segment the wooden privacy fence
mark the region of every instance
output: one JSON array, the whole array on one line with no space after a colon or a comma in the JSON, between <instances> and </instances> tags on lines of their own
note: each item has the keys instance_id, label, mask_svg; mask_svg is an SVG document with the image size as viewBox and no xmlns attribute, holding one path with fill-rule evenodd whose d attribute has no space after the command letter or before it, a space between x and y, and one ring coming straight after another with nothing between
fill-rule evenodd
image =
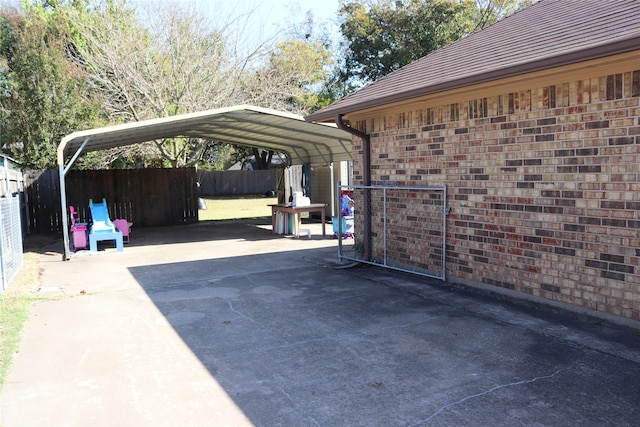
<instances>
[{"instance_id":1,"label":"wooden privacy fence","mask_svg":"<svg viewBox=\"0 0 640 427\"><path fill-rule=\"evenodd\" d=\"M76 208L82 221L89 217L88 208L89 199L96 201L107 200L110 219L124 218L134 223L134 226L165 226L198 222L196 172L194 168L179 168L177 169L150 169L71 171L67 174L66 181L67 204ZM32 231L44 233L61 231L62 227L60 200L60 188L58 171L48 170L41 173L27 173L30 218Z\"/></svg>"},{"instance_id":2,"label":"wooden privacy fence","mask_svg":"<svg viewBox=\"0 0 640 427\"><path fill-rule=\"evenodd\" d=\"M199 195L204 196L233 195L263 194L269 191L275 191L277 187L277 169L270 169L268 170L249 170L215 171L197 171L197 177L199 184Z\"/></svg>"}]
</instances>

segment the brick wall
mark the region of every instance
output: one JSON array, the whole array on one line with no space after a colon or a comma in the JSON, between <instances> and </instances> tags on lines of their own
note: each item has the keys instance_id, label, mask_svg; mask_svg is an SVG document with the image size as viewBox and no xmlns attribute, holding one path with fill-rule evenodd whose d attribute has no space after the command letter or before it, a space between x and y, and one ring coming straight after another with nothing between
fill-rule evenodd
<instances>
[{"instance_id":1,"label":"brick wall","mask_svg":"<svg viewBox=\"0 0 640 427\"><path fill-rule=\"evenodd\" d=\"M447 225L447 275L451 280L474 281L625 317L640 321L640 70L576 81L564 82L478 99L464 99L449 105L426 105L422 108L374 116L353 125L371 136L371 177L373 185L448 185L448 203L452 209ZM362 181L362 142L354 138L354 176L356 185Z\"/></svg>"}]
</instances>

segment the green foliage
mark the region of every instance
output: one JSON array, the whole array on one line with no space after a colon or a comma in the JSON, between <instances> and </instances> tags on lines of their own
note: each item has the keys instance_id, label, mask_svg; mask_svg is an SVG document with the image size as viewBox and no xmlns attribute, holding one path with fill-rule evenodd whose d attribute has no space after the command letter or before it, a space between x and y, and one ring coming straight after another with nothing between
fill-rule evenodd
<instances>
[{"instance_id":1,"label":"green foliage","mask_svg":"<svg viewBox=\"0 0 640 427\"><path fill-rule=\"evenodd\" d=\"M225 36L199 13L179 7L177 3L148 2L133 10L123 1L113 0L86 20L82 14L72 14L69 18L87 43L78 44L79 55L90 76L91 85L103 100L102 114L112 123L139 121L217 108L238 103L236 73L242 67L232 61ZM129 157L128 163L156 164L159 157L171 167L191 166L202 162L203 157L212 157L217 142L196 138L173 137L153 141L153 150L136 151L138 145L120 153ZM109 161L110 166L120 162Z\"/></svg>"},{"instance_id":2,"label":"green foliage","mask_svg":"<svg viewBox=\"0 0 640 427\"><path fill-rule=\"evenodd\" d=\"M292 105L291 110L301 112L307 112L315 107L319 100L314 88L324 83L328 77L325 67L332 63L330 52L321 41L297 40L290 40L278 43L270 56L269 66L272 71L281 75L284 83L290 87Z\"/></svg>"},{"instance_id":3,"label":"green foliage","mask_svg":"<svg viewBox=\"0 0 640 427\"><path fill-rule=\"evenodd\" d=\"M180 7L180 3L132 2L125 0L22 0L21 10L0 5L0 148L29 168L41 169L56 166L56 149L62 137L77 130L204 110L245 103L304 115L323 107L355 90L358 86L381 77L518 9L533 0L342 0L339 15L344 43L333 53L329 35L309 12L287 31L285 40L263 42L246 57L239 57L233 42L251 35L229 34L230 22L217 27L199 13ZM217 141L176 137L81 156L75 166L83 168L132 168L161 163L173 167L197 164L199 168L222 169L235 161L253 155L266 161L270 153L239 149Z\"/></svg>"},{"instance_id":4,"label":"green foliage","mask_svg":"<svg viewBox=\"0 0 640 427\"><path fill-rule=\"evenodd\" d=\"M431 52L452 42L469 33L473 28L469 16L469 8L473 3L452 3L448 0L435 0L431 1L411 0L400 2L384 0L371 4L368 9L362 2L346 2L339 11L342 18L341 31L348 43L345 60L345 79L354 77L363 81L373 81Z\"/></svg>"},{"instance_id":5,"label":"green foliage","mask_svg":"<svg viewBox=\"0 0 640 427\"><path fill-rule=\"evenodd\" d=\"M85 72L70 60L70 42L63 17L53 12L43 16L43 11L34 7L28 9L25 15L18 14L15 10L3 9L0 13L0 52L3 65L0 69L0 80L3 90L0 94L2 125L0 140L4 152L22 163L25 168L42 169L56 167L56 149L62 137L82 127L91 127L97 117L99 103L89 94Z\"/></svg>"},{"instance_id":6,"label":"green foliage","mask_svg":"<svg viewBox=\"0 0 640 427\"><path fill-rule=\"evenodd\" d=\"M516 0L464 1L438 0L380 0L368 2L346 0L340 9L341 29L345 42L343 57L344 61L340 75L340 79L348 92L356 85L374 81L388 74L493 22L518 8L522 2Z\"/></svg>"},{"instance_id":7,"label":"green foliage","mask_svg":"<svg viewBox=\"0 0 640 427\"><path fill-rule=\"evenodd\" d=\"M353 247L354 252L358 255L359 258L364 258L364 254L365 250L364 247L364 243L361 241L359 241L354 243L352 249Z\"/></svg>"},{"instance_id":8,"label":"green foliage","mask_svg":"<svg viewBox=\"0 0 640 427\"><path fill-rule=\"evenodd\" d=\"M475 25L474 31L481 29L499 20L506 16L510 15L520 9L533 4L536 0L476 0L476 7L472 19Z\"/></svg>"},{"instance_id":9,"label":"green foliage","mask_svg":"<svg viewBox=\"0 0 640 427\"><path fill-rule=\"evenodd\" d=\"M305 114L333 101L328 79L332 59L326 38L313 35L313 21L309 15L290 39L274 44L264 43L247 58L240 58L230 40L243 37L225 33L225 27L214 27L201 15L175 4L137 3L134 10L126 0L22 0L22 11L0 6L0 143L6 152L29 168L39 169L56 166L56 149L62 137L72 132L89 128L175 115L244 103ZM232 162L237 151L222 142L175 137L102 152L83 153L73 167L86 168L138 167L161 163L174 167L197 164L201 168L223 169Z\"/></svg>"},{"instance_id":10,"label":"green foliage","mask_svg":"<svg viewBox=\"0 0 640 427\"><path fill-rule=\"evenodd\" d=\"M276 156L284 156L284 154L279 154L272 150L262 150L257 148L236 146L229 159L229 166L237 163L241 163L243 167L253 162L256 170L266 170L272 168L272 159Z\"/></svg>"},{"instance_id":11,"label":"green foliage","mask_svg":"<svg viewBox=\"0 0 640 427\"><path fill-rule=\"evenodd\" d=\"M318 95L320 87L325 85L329 75L327 68L332 62L331 52L321 40L303 39L291 39L276 43L272 50L268 54L266 62L261 66L241 74L240 81L242 90L240 95L245 103L280 110L288 111L303 115L316 109L320 99Z\"/></svg>"},{"instance_id":12,"label":"green foliage","mask_svg":"<svg viewBox=\"0 0 640 427\"><path fill-rule=\"evenodd\" d=\"M1 390L12 362L13 356L18 349L21 338L22 329L29 316L29 310L31 306L36 299L27 295L0 295L0 390Z\"/></svg>"},{"instance_id":13,"label":"green foliage","mask_svg":"<svg viewBox=\"0 0 640 427\"><path fill-rule=\"evenodd\" d=\"M232 40L243 39L243 34L228 34L229 22L217 27L199 13L180 7L179 3L143 2L130 3L126 0L22 0L22 10L0 5L0 148L29 168L41 169L56 166L56 149L62 137L77 130L204 110L245 103L304 115L323 107L355 90L360 85L379 78L514 11L531 0L343 0L339 14L344 42L334 53L329 35L309 12L276 43L264 42L246 57L239 57ZM204 169L223 169L236 160L243 160L253 155L267 163L269 156L278 154L231 147L223 142L176 137L99 152L83 154L75 165L81 168L129 168L161 164L172 167L196 165Z\"/></svg>"},{"instance_id":14,"label":"green foliage","mask_svg":"<svg viewBox=\"0 0 640 427\"><path fill-rule=\"evenodd\" d=\"M197 165L198 169L203 170L218 170L220 171L225 170L232 166L236 161L235 155L236 149L235 147L229 144L223 144L212 142L210 141L207 145L200 160Z\"/></svg>"},{"instance_id":15,"label":"green foliage","mask_svg":"<svg viewBox=\"0 0 640 427\"><path fill-rule=\"evenodd\" d=\"M8 288L0 296L0 391L4 384L15 353L19 350L23 327L28 319L31 306L35 303L44 299L33 292L41 286L41 272L40 259L44 247L52 243L52 237L32 234L24 239L24 260L22 268L10 283ZM54 236L54 241L58 238Z\"/></svg>"}]
</instances>

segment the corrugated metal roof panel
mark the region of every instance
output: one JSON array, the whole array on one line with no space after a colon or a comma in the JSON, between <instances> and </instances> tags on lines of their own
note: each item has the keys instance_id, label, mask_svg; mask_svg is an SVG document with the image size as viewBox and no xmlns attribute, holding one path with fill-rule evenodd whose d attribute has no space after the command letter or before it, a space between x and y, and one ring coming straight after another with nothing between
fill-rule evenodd
<instances>
[{"instance_id":1,"label":"corrugated metal roof panel","mask_svg":"<svg viewBox=\"0 0 640 427\"><path fill-rule=\"evenodd\" d=\"M273 150L286 153L294 164L311 163L319 164L345 160L351 160L351 135L337 127L305 122L301 116L278 111L245 105L238 106L111 126L73 133L63 138L58 147L58 164L64 164L64 159L76 152L86 139L87 143L82 151L95 151L175 136L202 138L225 143Z\"/></svg>"}]
</instances>

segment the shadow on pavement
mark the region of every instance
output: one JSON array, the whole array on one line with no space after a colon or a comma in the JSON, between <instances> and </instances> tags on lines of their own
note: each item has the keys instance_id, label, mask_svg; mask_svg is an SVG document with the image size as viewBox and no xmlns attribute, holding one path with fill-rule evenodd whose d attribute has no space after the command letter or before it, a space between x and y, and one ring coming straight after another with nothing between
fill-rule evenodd
<instances>
[{"instance_id":1,"label":"shadow on pavement","mask_svg":"<svg viewBox=\"0 0 640 427\"><path fill-rule=\"evenodd\" d=\"M496 300L419 278L370 267L336 268L334 248L279 252L133 267L128 269L172 327L255 426L305 426L518 425L634 425L640 417L640 361L637 335L626 329L590 324L560 314ZM605 340L620 339L608 348Z\"/></svg>"}]
</instances>

